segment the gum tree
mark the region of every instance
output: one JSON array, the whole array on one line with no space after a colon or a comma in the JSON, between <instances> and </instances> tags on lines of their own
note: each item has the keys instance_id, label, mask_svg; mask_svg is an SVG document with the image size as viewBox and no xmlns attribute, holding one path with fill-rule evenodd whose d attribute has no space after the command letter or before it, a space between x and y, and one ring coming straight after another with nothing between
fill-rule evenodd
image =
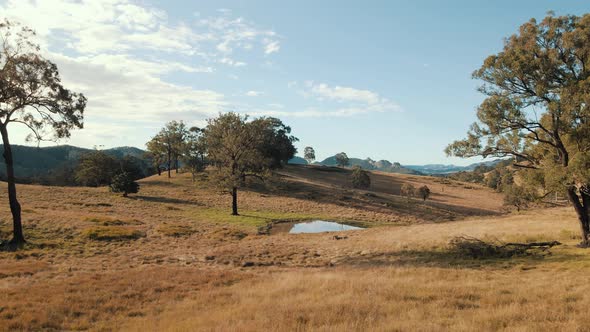
<instances>
[{"instance_id":1,"label":"gum tree","mask_svg":"<svg viewBox=\"0 0 590 332\"><path fill-rule=\"evenodd\" d=\"M208 126L204 129L203 136L208 160L213 167L213 179L224 191L228 191L232 197L232 215L238 215L238 189L244 185L248 177L263 179L268 174L269 164L260 148L264 141L263 132L265 128L258 126L262 123L258 121L247 122L248 118L233 112L229 112L208 120Z\"/></svg>"},{"instance_id":2,"label":"gum tree","mask_svg":"<svg viewBox=\"0 0 590 332\"><path fill-rule=\"evenodd\" d=\"M483 81L480 91L487 96L477 110L478 121L472 125L465 139L453 143L447 147L446 154L463 157L479 156L512 157L514 166L519 170L517 176L540 198L555 192L566 193L578 216L582 238L582 246L587 247L589 243L590 170L590 13L583 16L548 16L539 23L533 19L521 26L518 32L506 40L502 51L487 58L480 69L472 76Z\"/></svg>"},{"instance_id":3,"label":"gum tree","mask_svg":"<svg viewBox=\"0 0 590 332\"><path fill-rule=\"evenodd\" d=\"M315 154L315 150L310 146L306 146L304 150L304 159L310 164L314 161L316 157Z\"/></svg>"},{"instance_id":4,"label":"gum tree","mask_svg":"<svg viewBox=\"0 0 590 332\"><path fill-rule=\"evenodd\" d=\"M22 230L21 207L18 201L15 181L14 164L10 140L9 131L13 124L19 124L30 130L30 134L26 139L39 141L66 138L70 137L70 130L83 127L83 114L86 104L86 99L82 94L71 92L62 85L57 66L42 56L38 45L34 43L34 32L30 29L6 20L0 23L0 132L3 143L3 155L6 165L9 203L13 220L13 237L10 244L16 247L26 242Z\"/></svg>"}]
</instances>

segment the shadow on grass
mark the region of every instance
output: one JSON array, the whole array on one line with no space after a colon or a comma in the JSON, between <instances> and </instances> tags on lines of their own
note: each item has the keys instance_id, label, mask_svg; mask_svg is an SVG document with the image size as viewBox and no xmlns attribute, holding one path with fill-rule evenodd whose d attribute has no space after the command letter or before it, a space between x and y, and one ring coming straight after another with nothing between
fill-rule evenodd
<instances>
[{"instance_id":1,"label":"shadow on grass","mask_svg":"<svg viewBox=\"0 0 590 332\"><path fill-rule=\"evenodd\" d=\"M538 264L551 262L555 263L578 262L582 260L586 260L588 256L580 253L566 252L560 249L558 253L549 252L542 254L533 254L501 258L473 258L467 257L451 249L432 249L428 250L404 250L395 252L381 253L351 257L339 261L337 265L359 267L405 266L410 267L432 267L456 269L479 269L483 268L504 269L521 266L523 270L534 269Z\"/></svg>"}]
</instances>

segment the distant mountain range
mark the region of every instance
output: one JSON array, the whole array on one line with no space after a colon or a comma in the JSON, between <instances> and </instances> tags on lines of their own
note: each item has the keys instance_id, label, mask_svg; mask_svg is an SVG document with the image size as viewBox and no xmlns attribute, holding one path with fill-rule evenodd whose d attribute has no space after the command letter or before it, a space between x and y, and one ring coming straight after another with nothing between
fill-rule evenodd
<instances>
[{"instance_id":1,"label":"distant mountain range","mask_svg":"<svg viewBox=\"0 0 590 332\"><path fill-rule=\"evenodd\" d=\"M424 174L437 175L447 174L459 172L464 171L473 171L476 167L484 165L487 166L493 166L502 161L501 159L494 159L496 160L491 160L472 164L467 166L448 165L438 164L416 165L404 165L404 167L417 171Z\"/></svg>"},{"instance_id":2,"label":"distant mountain range","mask_svg":"<svg viewBox=\"0 0 590 332\"><path fill-rule=\"evenodd\" d=\"M368 170L375 170L394 173L424 175L441 175L454 173L462 171L471 171L481 165L492 166L501 161L500 159L476 163L466 166L436 164L418 165L402 165L397 162L391 162L387 160L383 160L375 161L369 158L365 159L355 158L349 158L350 166L358 166ZM337 164L335 156L332 156L320 161L312 163L315 165L336 166ZM305 159L296 156L288 162L291 164L308 164Z\"/></svg>"},{"instance_id":3,"label":"distant mountain range","mask_svg":"<svg viewBox=\"0 0 590 332\"><path fill-rule=\"evenodd\" d=\"M418 171L407 168L396 162L392 162L384 160L375 161L369 158L365 159L355 158L349 158L350 166L359 166L364 169L369 170L375 170L394 173L407 174L414 174L418 175L423 173ZM338 164L334 155L321 161L313 163L314 165L333 166L337 166ZM300 157L295 157L288 162L291 164L308 164L306 160Z\"/></svg>"}]
</instances>

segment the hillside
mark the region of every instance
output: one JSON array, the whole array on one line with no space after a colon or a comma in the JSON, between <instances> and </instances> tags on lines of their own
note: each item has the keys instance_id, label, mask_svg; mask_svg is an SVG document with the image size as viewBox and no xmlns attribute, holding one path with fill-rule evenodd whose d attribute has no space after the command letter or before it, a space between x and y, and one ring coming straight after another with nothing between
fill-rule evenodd
<instances>
[{"instance_id":1,"label":"hillside","mask_svg":"<svg viewBox=\"0 0 590 332\"><path fill-rule=\"evenodd\" d=\"M44 182L50 179L59 181L59 178L70 175L77 164L80 156L94 150L67 145L44 147L37 147L17 145L12 146L15 164L15 173L18 179L22 182ZM101 150L114 157L119 158L126 156L131 156L138 159L140 167L145 174L149 174L147 169L151 166L144 156L145 151L134 147L118 147L114 148ZM4 180L6 173L6 169L3 161L0 165L0 178ZM2 146L0 143L0 150Z\"/></svg>"},{"instance_id":2,"label":"hillside","mask_svg":"<svg viewBox=\"0 0 590 332\"><path fill-rule=\"evenodd\" d=\"M430 177L371 172L373 187L368 191L353 190L348 183L349 170L318 166L288 166L265 188L255 184L239 193L241 216L229 216L230 197L212 188L205 173L193 185L188 174L175 175L171 180L156 175L141 181L141 193L125 198L109 193L106 188L52 187L19 185L26 234L30 244L18 253L0 251L0 330L231 330L313 330L329 325L341 330L407 330L417 318L428 317L428 330L495 329L500 326L564 329L589 327L584 315L569 315L572 311L581 313L587 308L586 285L582 279L590 265L590 259L574 247L577 225L570 210L555 209L501 217L501 196L480 186ZM492 236L511 241L557 239L566 243L544 259L536 257L476 261L457 257L446 248L449 239L456 235ZM270 222L304 219L342 220L369 228L342 233L339 241L331 233L308 234L260 233ZM402 183L425 184L433 189L432 199L426 202L397 196ZM8 210L0 210L0 239L7 239L10 227ZM514 302L530 314L515 317ZM6 186L0 186L0 200L6 200ZM576 292L562 294L564 287Z\"/></svg>"}]
</instances>

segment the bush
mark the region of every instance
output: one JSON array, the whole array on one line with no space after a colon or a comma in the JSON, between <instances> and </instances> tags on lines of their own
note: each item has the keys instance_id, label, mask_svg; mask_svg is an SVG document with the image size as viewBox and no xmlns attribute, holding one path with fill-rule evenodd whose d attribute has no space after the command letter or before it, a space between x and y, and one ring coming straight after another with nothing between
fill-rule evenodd
<instances>
[{"instance_id":1,"label":"bush","mask_svg":"<svg viewBox=\"0 0 590 332\"><path fill-rule=\"evenodd\" d=\"M430 188L425 185L418 189L418 193L419 197L421 197L425 202L427 198L428 199L431 193Z\"/></svg>"},{"instance_id":2,"label":"bush","mask_svg":"<svg viewBox=\"0 0 590 332\"><path fill-rule=\"evenodd\" d=\"M370 186L371 182L370 177L367 171L363 170L360 166L355 166L351 174L352 184L354 188L364 189L368 189Z\"/></svg>"},{"instance_id":3,"label":"bush","mask_svg":"<svg viewBox=\"0 0 590 332\"><path fill-rule=\"evenodd\" d=\"M123 193L123 197L127 197L129 193L138 193L140 185L136 182L135 182L132 174L128 172L123 172L114 176L110 185L111 191L117 193Z\"/></svg>"},{"instance_id":4,"label":"bush","mask_svg":"<svg viewBox=\"0 0 590 332\"><path fill-rule=\"evenodd\" d=\"M416 192L415 188L412 184L406 183L401 186L400 193L401 196L405 196L409 201L409 198L414 196Z\"/></svg>"},{"instance_id":5,"label":"bush","mask_svg":"<svg viewBox=\"0 0 590 332\"><path fill-rule=\"evenodd\" d=\"M519 211L524 208L528 207L530 203L534 201L534 195L522 187L515 185L508 185L503 188L504 194L504 205L508 206L512 206L516 207L517 211Z\"/></svg>"}]
</instances>

